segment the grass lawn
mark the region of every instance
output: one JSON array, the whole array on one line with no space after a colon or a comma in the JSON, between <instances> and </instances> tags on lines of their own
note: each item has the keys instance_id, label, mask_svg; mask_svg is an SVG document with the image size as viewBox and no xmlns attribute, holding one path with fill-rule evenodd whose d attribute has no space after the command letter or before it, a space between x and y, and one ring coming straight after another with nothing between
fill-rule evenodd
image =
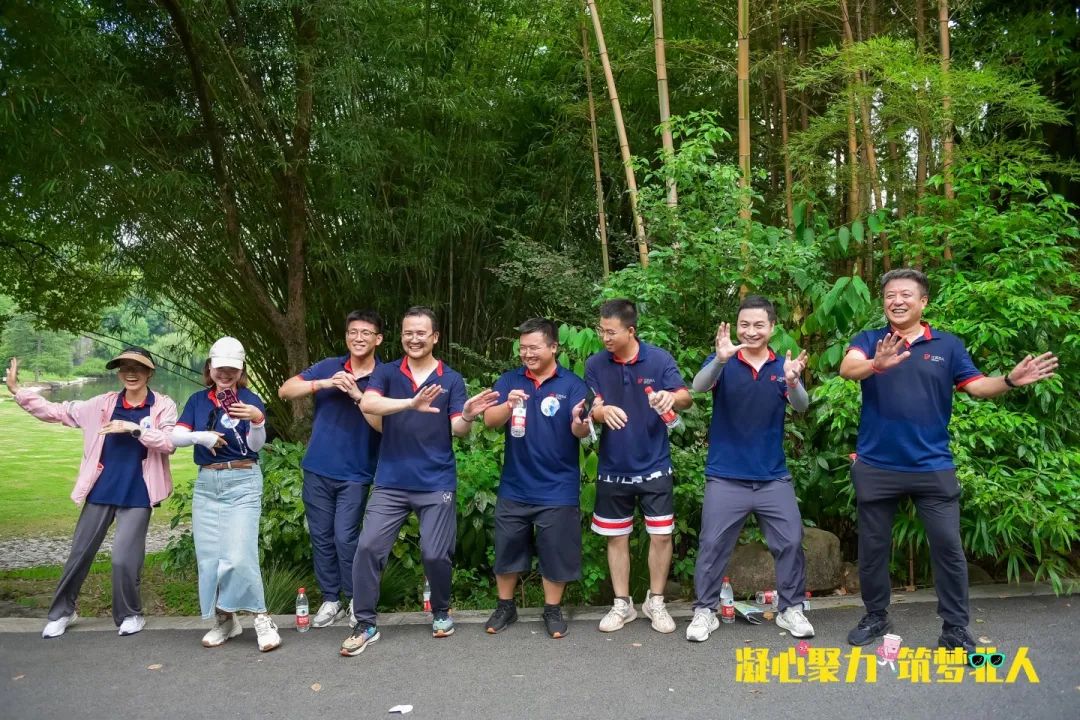
<instances>
[{"instance_id":1,"label":"grass lawn","mask_svg":"<svg viewBox=\"0 0 1080 720\"><path fill-rule=\"evenodd\" d=\"M37 420L21 409L9 395L0 399L0 539L44 535L70 535L78 515L78 509L69 498L77 474L82 454L82 435L80 430ZM192 448L182 448L172 456L173 481L176 488L190 488L194 480L196 468L192 460ZM164 511L153 513L153 524L166 524L172 515L166 503Z\"/></svg>"},{"instance_id":2,"label":"grass lawn","mask_svg":"<svg viewBox=\"0 0 1080 720\"><path fill-rule=\"evenodd\" d=\"M164 553L147 556L142 576L141 590L144 612L148 615L199 615L197 581L194 570L178 571L174 568L167 571L163 568ZM43 616L49 606L62 570L59 565L7 571L0 571L0 600L14 602L28 608L41 611ZM111 615L111 563L107 560L94 563L79 595L78 612L86 617L106 617Z\"/></svg>"}]
</instances>

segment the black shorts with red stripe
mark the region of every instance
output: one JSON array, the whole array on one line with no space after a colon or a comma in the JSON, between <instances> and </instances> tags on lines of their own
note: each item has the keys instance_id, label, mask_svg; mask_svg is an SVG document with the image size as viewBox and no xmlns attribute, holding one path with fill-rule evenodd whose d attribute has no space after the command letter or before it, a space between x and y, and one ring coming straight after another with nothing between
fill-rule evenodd
<instances>
[{"instance_id":1,"label":"black shorts with red stripe","mask_svg":"<svg viewBox=\"0 0 1080 720\"><path fill-rule=\"evenodd\" d=\"M645 520L647 532L651 534L671 534L674 526L673 474L670 469L645 476L631 477L607 475L598 476L596 498L591 528L594 532L606 536L629 535L632 531L635 506L639 504Z\"/></svg>"}]
</instances>

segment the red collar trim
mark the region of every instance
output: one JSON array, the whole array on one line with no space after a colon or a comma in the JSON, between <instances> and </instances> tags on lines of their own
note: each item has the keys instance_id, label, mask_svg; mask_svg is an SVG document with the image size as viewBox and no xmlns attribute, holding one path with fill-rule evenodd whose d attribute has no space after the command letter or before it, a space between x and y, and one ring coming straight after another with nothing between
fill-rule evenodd
<instances>
[{"instance_id":1,"label":"red collar trim","mask_svg":"<svg viewBox=\"0 0 1080 720\"><path fill-rule=\"evenodd\" d=\"M630 365L635 364L639 362L640 354L640 346L638 351L633 357L628 360L621 360L615 353L611 353L612 361L618 364L625 365Z\"/></svg>"},{"instance_id":2,"label":"red collar trim","mask_svg":"<svg viewBox=\"0 0 1080 720\"><path fill-rule=\"evenodd\" d=\"M539 389L543 382L558 376L559 367L557 363L554 370L551 375L543 379L542 379L535 375L527 368L524 369L524 376L533 382L535 388Z\"/></svg>"},{"instance_id":3,"label":"red collar trim","mask_svg":"<svg viewBox=\"0 0 1080 720\"><path fill-rule=\"evenodd\" d=\"M134 405L130 404L126 397L126 393L121 393L122 408L127 409L139 409L145 407L146 404L150 396L150 392L148 388L147 393L142 402L138 405Z\"/></svg>"},{"instance_id":4,"label":"red collar trim","mask_svg":"<svg viewBox=\"0 0 1080 720\"><path fill-rule=\"evenodd\" d=\"M759 371L744 357L742 350L738 350L736 355L737 359L746 365L751 369L753 379L757 380ZM769 355L766 363L775 361L777 357L770 347L769 349Z\"/></svg>"},{"instance_id":5,"label":"red collar trim","mask_svg":"<svg viewBox=\"0 0 1080 720\"><path fill-rule=\"evenodd\" d=\"M931 340L933 337L930 325L924 321L919 322L923 326L922 338L925 340ZM893 334L899 334L898 330L890 324L889 329ZM905 338L905 343L907 347L910 347L911 343Z\"/></svg>"},{"instance_id":6,"label":"red collar trim","mask_svg":"<svg viewBox=\"0 0 1080 720\"><path fill-rule=\"evenodd\" d=\"M353 369L351 363L351 356L344 362L344 370L352 375Z\"/></svg>"},{"instance_id":7,"label":"red collar trim","mask_svg":"<svg viewBox=\"0 0 1080 720\"><path fill-rule=\"evenodd\" d=\"M402 360L398 370L408 378L414 391L418 390L418 387L414 379L414 377L408 364L408 356L402 357ZM439 359L435 370L435 374L440 377L444 374L444 367L443 362Z\"/></svg>"},{"instance_id":8,"label":"red collar trim","mask_svg":"<svg viewBox=\"0 0 1080 720\"><path fill-rule=\"evenodd\" d=\"M216 397L216 392L215 394L214 388L210 388L207 395L210 400L215 407L220 407L220 404Z\"/></svg>"}]
</instances>

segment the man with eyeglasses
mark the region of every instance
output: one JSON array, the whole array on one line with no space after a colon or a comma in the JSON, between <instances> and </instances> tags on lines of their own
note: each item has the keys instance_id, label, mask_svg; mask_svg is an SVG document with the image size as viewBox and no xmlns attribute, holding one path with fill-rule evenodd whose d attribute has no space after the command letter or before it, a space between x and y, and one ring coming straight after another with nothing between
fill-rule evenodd
<instances>
[{"instance_id":1,"label":"man with eyeglasses","mask_svg":"<svg viewBox=\"0 0 1080 720\"><path fill-rule=\"evenodd\" d=\"M929 299L929 280L921 271L902 267L883 274L881 282L887 326L859 333L851 342L839 371L843 378L860 382L863 397L855 459L850 470L857 502L859 575L866 614L848 635L850 645L864 646L893 628L888 616L891 588L889 574L893 521L900 499L910 496L924 525L930 551L934 582L939 600L937 611L943 622L939 646L974 653L975 643L967 628L969 620L968 571L961 538L959 502L961 493L949 444L949 426L954 392L961 390L976 398L992 398L1052 376L1059 362L1051 352L1026 357L1006 374L987 378L976 367L960 339L921 321Z\"/></svg>"},{"instance_id":2,"label":"man with eyeglasses","mask_svg":"<svg viewBox=\"0 0 1080 720\"><path fill-rule=\"evenodd\" d=\"M379 460L353 563L354 610L355 630L342 643L340 654L354 657L381 638L375 620L382 573L400 529L411 512L418 515L422 564L431 589L432 637L441 638L453 634L455 625L449 614L453 555L456 537L456 466L451 436L466 437L480 414L498 402L498 394L489 388L466 400L465 383L461 375L434 357L433 351L440 338L437 316L429 307L414 307L406 311L402 324L403 358L376 367L361 401L362 412L383 418L382 437Z\"/></svg>"},{"instance_id":3,"label":"man with eyeglasses","mask_svg":"<svg viewBox=\"0 0 1080 720\"><path fill-rule=\"evenodd\" d=\"M629 536L632 531L635 505L640 505L650 540L648 561L651 586L641 607L656 632L672 633L676 628L663 600L671 562L674 521L673 477L667 426L661 415L691 407L693 400L670 353L637 339L637 307L627 299L614 299L601 305L598 332L606 349L587 359L585 380L598 396L591 417L606 427L600 439L596 499L592 525L593 531L608 538L608 564L616 600L598 627L602 632L614 632L636 618L629 585L630 565Z\"/></svg>"},{"instance_id":4,"label":"man with eyeglasses","mask_svg":"<svg viewBox=\"0 0 1080 720\"><path fill-rule=\"evenodd\" d=\"M485 411L484 422L488 428L505 428L505 452L495 511L495 570L499 603L484 627L489 634L498 633L517 620L517 609L513 597L519 575L531 571L534 551L539 559L544 595L543 621L550 637L564 638L569 628L561 612L561 600L566 583L580 578L581 554L579 440L589 434L590 423L581 417L587 391L583 380L557 362L558 336L554 322L536 317L519 326L520 339L519 352L523 366L505 373L493 385L501 403ZM516 405L525 408L524 434L515 435L507 426Z\"/></svg>"},{"instance_id":5,"label":"man with eyeglasses","mask_svg":"<svg viewBox=\"0 0 1080 720\"><path fill-rule=\"evenodd\" d=\"M381 317L373 309L350 312L346 319L345 339L348 355L323 359L285 382L277 392L283 400L294 400L308 396L314 396L314 416L308 449L301 464L304 476L302 496L311 539L316 579L322 594L322 603L311 624L317 628L326 627L347 616L351 618L351 602L353 595L352 566L360 525L379 455L381 417L362 415L359 403L379 362L376 351L383 339Z\"/></svg>"}]
</instances>

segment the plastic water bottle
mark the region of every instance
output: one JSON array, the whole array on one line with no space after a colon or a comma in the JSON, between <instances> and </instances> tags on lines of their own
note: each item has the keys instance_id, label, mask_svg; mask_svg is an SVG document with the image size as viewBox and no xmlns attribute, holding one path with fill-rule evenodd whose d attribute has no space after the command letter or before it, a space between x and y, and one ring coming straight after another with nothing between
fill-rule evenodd
<instances>
[{"instance_id":1,"label":"plastic water bottle","mask_svg":"<svg viewBox=\"0 0 1080 720\"><path fill-rule=\"evenodd\" d=\"M735 611L733 590L728 577L724 576L721 592L721 608L720 617L722 622L729 624L735 622Z\"/></svg>"},{"instance_id":2,"label":"plastic water bottle","mask_svg":"<svg viewBox=\"0 0 1080 720\"><path fill-rule=\"evenodd\" d=\"M307 632L310 628L309 603L304 587L299 587L296 602L296 620L295 624L298 632Z\"/></svg>"},{"instance_id":3,"label":"plastic water bottle","mask_svg":"<svg viewBox=\"0 0 1080 720\"><path fill-rule=\"evenodd\" d=\"M422 595L423 609L426 612L431 612L431 604L430 600L431 596L431 592L430 583L425 576L423 591Z\"/></svg>"},{"instance_id":4,"label":"plastic water bottle","mask_svg":"<svg viewBox=\"0 0 1080 720\"><path fill-rule=\"evenodd\" d=\"M510 432L512 437L520 438L525 435L526 427L526 419L527 409L523 401L519 400L516 401L512 411Z\"/></svg>"},{"instance_id":5,"label":"plastic water bottle","mask_svg":"<svg viewBox=\"0 0 1080 720\"><path fill-rule=\"evenodd\" d=\"M682 422L680 417L674 410L670 410L665 413L660 413L658 409L657 411L670 432L681 426ZM655 391L651 386L645 386L644 390L651 400L651 397Z\"/></svg>"},{"instance_id":6,"label":"plastic water bottle","mask_svg":"<svg viewBox=\"0 0 1080 720\"><path fill-rule=\"evenodd\" d=\"M763 591L757 591L755 599L758 605L771 605L774 609L778 607L778 591L774 590L767 590Z\"/></svg>"}]
</instances>

